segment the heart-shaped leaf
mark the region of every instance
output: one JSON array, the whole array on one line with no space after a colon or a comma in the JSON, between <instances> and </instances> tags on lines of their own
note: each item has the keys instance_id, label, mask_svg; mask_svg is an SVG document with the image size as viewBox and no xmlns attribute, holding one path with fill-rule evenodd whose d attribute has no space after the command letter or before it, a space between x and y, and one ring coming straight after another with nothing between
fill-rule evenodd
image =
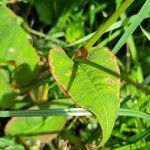
<instances>
[{"instance_id":1,"label":"heart-shaped leaf","mask_svg":"<svg viewBox=\"0 0 150 150\"><path fill-rule=\"evenodd\" d=\"M117 77L109 73L111 72L119 73L119 70L117 64L116 58L106 48L102 49L98 48L91 48L89 51L89 60L106 68L106 70L110 70L110 72L107 72L103 70L99 70L96 68L86 64L80 63L76 64L73 60L71 60L61 48L55 48L50 50L49 58L49 62L52 74L60 87L71 96L71 97L77 104L93 113L97 118L100 124L103 133L103 137L101 141L100 145L104 145L110 136L113 128L119 107L119 93L120 81Z\"/></svg>"}]
</instances>

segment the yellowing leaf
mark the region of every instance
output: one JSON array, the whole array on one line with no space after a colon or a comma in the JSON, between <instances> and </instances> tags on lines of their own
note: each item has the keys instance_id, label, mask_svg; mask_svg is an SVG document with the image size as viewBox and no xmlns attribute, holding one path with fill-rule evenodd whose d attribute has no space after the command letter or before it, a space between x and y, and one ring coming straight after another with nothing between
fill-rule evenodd
<instances>
[{"instance_id":1,"label":"yellowing leaf","mask_svg":"<svg viewBox=\"0 0 150 150\"><path fill-rule=\"evenodd\" d=\"M59 48L55 48L50 50L49 58L49 62L52 74L60 87L70 95L74 102L93 113L97 118L100 124L102 129L103 135L100 145L104 145L110 136L113 128L119 107L120 102L119 101L119 93L120 81L118 78L111 74L102 70L99 70L89 65L81 63L76 64L74 61L69 58L63 50ZM117 64L116 59L107 49L91 48L89 51L89 55L88 59L93 62L102 66L109 69L114 72L119 73L119 70Z\"/></svg>"}]
</instances>

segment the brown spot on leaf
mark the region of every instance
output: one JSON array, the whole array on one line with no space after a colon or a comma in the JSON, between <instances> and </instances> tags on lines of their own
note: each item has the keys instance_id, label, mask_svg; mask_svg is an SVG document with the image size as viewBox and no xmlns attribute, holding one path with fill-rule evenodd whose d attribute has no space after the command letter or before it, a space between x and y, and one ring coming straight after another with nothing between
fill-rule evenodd
<instances>
[{"instance_id":1,"label":"brown spot on leaf","mask_svg":"<svg viewBox=\"0 0 150 150\"><path fill-rule=\"evenodd\" d=\"M113 55L111 55L112 62L113 61L117 61L117 58Z\"/></svg>"},{"instance_id":2,"label":"brown spot on leaf","mask_svg":"<svg viewBox=\"0 0 150 150\"><path fill-rule=\"evenodd\" d=\"M117 60L116 56L111 53L109 49L105 47L104 50L111 55L111 58L113 62L116 62Z\"/></svg>"},{"instance_id":3,"label":"brown spot on leaf","mask_svg":"<svg viewBox=\"0 0 150 150\"><path fill-rule=\"evenodd\" d=\"M118 79L117 84L117 95L119 99L120 93L120 79Z\"/></svg>"},{"instance_id":4,"label":"brown spot on leaf","mask_svg":"<svg viewBox=\"0 0 150 150\"><path fill-rule=\"evenodd\" d=\"M110 78L107 78L106 81L107 83L111 84L115 82L115 81Z\"/></svg>"},{"instance_id":5,"label":"brown spot on leaf","mask_svg":"<svg viewBox=\"0 0 150 150\"><path fill-rule=\"evenodd\" d=\"M67 77L70 77L72 75L72 71L69 70L69 71L65 73L66 78Z\"/></svg>"},{"instance_id":6,"label":"brown spot on leaf","mask_svg":"<svg viewBox=\"0 0 150 150\"><path fill-rule=\"evenodd\" d=\"M110 52L108 48L105 47L104 50L110 54L111 56L112 61L117 65L115 65L116 67L115 68L117 73L120 74L120 70L117 64L117 57ZM118 77L117 84L117 95L119 99L120 91L120 79Z\"/></svg>"}]
</instances>

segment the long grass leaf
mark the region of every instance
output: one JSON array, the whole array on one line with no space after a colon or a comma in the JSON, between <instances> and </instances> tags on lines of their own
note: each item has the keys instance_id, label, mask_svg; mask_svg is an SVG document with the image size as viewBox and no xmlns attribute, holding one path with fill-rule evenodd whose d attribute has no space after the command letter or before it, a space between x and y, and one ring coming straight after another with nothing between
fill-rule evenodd
<instances>
[{"instance_id":1,"label":"long grass leaf","mask_svg":"<svg viewBox=\"0 0 150 150\"><path fill-rule=\"evenodd\" d=\"M147 38L150 42L150 33L147 31L141 26L140 27L143 33Z\"/></svg>"},{"instance_id":2,"label":"long grass leaf","mask_svg":"<svg viewBox=\"0 0 150 150\"><path fill-rule=\"evenodd\" d=\"M142 7L139 12L133 20L133 21L126 31L122 36L118 42L115 46L112 51L115 55L125 43L130 35L131 35L140 24L148 14L150 10L150 0L147 0Z\"/></svg>"},{"instance_id":3,"label":"long grass leaf","mask_svg":"<svg viewBox=\"0 0 150 150\"><path fill-rule=\"evenodd\" d=\"M0 111L0 117L26 117L43 116L88 116L92 115L92 114L84 109L80 108L69 108L65 109L54 109L38 110L24 110L4 111ZM119 116L126 116L130 117L141 118L147 120L149 123L150 121L150 114L135 110L128 109L124 109L120 108L118 115Z\"/></svg>"}]
</instances>

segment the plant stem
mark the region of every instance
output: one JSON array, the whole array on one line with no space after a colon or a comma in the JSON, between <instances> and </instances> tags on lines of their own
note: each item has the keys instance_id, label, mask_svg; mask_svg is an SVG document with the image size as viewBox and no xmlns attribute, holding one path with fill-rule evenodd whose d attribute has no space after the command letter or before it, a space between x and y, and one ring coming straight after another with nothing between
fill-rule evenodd
<instances>
[{"instance_id":1,"label":"plant stem","mask_svg":"<svg viewBox=\"0 0 150 150\"><path fill-rule=\"evenodd\" d=\"M85 43L84 47L87 49L88 49L93 46L104 33L118 18L131 4L134 0L126 0L118 9L104 24L100 26L94 35Z\"/></svg>"},{"instance_id":2,"label":"plant stem","mask_svg":"<svg viewBox=\"0 0 150 150\"><path fill-rule=\"evenodd\" d=\"M34 30L31 28L25 23L22 24L22 25L25 31L27 32L35 35L46 39L47 40L51 40L53 42L58 44L59 43L64 44L62 45L67 44L62 41L58 39L54 38L51 36L45 34L41 32Z\"/></svg>"},{"instance_id":3,"label":"plant stem","mask_svg":"<svg viewBox=\"0 0 150 150\"><path fill-rule=\"evenodd\" d=\"M16 62L13 60L5 60L0 58L0 63L1 63L14 66L15 67L16 66Z\"/></svg>"},{"instance_id":4,"label":"plant stem","mask_svg":"<svg viewBox=\"0 0 150 150\"><path fill-rule=\"evenodd\" d=\"M150 93L150 88L148 87L142 86L142 85L135 82L126 76L124 75L120 75L119 73L115 72L110 69L98 64L96 64L96 63L89 60L83 59L76 59L75 61L77 62L86 64L98 69L99 70L101 70L110 74L116 77L121 79L126 82L134 86L138 89L139 89L144 92L146 93Z\"/></svg>"},{"instance_id":5,"label":"plant stem","mask_svg":"<svg viewBox=\"0 0 150 150\"><path fill-rule=\"evenodd\" d=\"M107 46L106 45L117 37L121 34L122 30L118 30L116 31L107 38L105 40L101 41L101 43L96 46L101 47Z\"/></svg>"}]
</instances>

